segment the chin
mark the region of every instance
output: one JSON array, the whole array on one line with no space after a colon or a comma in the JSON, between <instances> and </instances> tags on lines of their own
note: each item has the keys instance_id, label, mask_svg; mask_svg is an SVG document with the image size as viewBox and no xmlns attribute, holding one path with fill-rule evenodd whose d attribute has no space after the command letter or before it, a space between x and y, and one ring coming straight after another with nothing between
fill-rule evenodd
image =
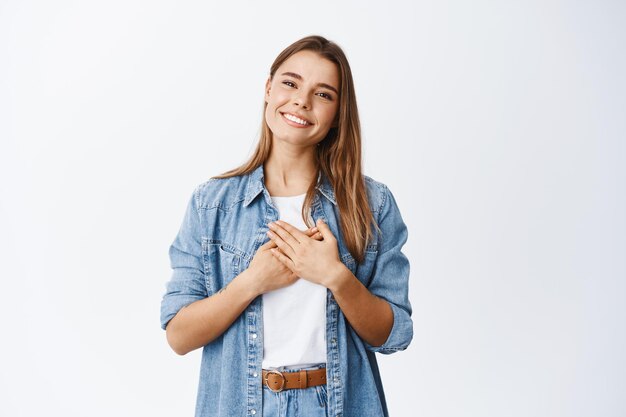
<instances>
[{"instance_id":1,"label":"chin","mask_svg":"<svg viewBox=\"0 0 626 417\"><path fill-rule=\"evenodd\" d=\"M315 147L319 141L315 141L308 138L304 139L300 137L296 137L295 135L278 135L273 134L273 141L277 141L283 143L296 146L307 147Z\"/></svg>"}]
</instances>

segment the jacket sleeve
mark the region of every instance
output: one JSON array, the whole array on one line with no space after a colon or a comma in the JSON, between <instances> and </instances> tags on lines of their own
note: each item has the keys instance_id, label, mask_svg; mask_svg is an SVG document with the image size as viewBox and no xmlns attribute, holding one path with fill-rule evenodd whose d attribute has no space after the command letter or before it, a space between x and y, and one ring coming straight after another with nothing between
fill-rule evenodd
<instances>
[{"instance_id":1,"label":"jacket sleeve","mask_svg":"<svg viewBox=\"0 0 626 417\"><path fill-rule=\"evenodd\" d=\"M408 235L407 228L402 218L394 197L389 189L384 185L383 200L378 223L381 233L378 246L379 253L374 264L371 280L368 289L377 296L388 301L391 307L394 319L392 329L386 341L380 346L373 346L364 341L367 350L384 354L389 354L406 349L413 338L412 308L408 296L408 284L410 269L409 260L402 251L402 247L406 243Z\"/></svg>"},{"instance_id":2,"label":"jacket sleeve","mask_svg":"<svg viewBox=\"0 0 626 417\"><path fill-rule=\"evenodd\" d=\"M199 187L194 190L188 203L184 217L178 233L169 249L170 265L172 269L171 278L166 284L166 290L161 302L161 309L160 314L161 328L165 330L168 323L177 313L183 307L208 296L203 265L201 231L197 200Z\"/></svg>"}]
</instances>

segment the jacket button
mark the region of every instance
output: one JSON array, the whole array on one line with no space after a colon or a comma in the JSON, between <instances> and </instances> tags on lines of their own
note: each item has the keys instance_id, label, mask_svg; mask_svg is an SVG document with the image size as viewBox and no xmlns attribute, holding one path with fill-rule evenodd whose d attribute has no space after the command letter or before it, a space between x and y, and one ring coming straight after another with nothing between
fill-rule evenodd
<instances>
[{"instance_id":1,"label":"jacket button","mask_svg":"<svg viewBox=\"0 0 626 417\"><path fill-rule=\"evenodd\" d=\"M257 338L257 334L255 333L253 333L252 336L253 339L256 339Z\"/></svg>"},{"instance_id":2,"label":"jacket button","mask_svg":"<svg viewBox=\"0 0 626 417\"><path fill-rule=\"evenodd\" d=\"M252 415L255 415L256 414L256 410L254 409L252 409L251 412Z\"/></svg>"}]
</instances>

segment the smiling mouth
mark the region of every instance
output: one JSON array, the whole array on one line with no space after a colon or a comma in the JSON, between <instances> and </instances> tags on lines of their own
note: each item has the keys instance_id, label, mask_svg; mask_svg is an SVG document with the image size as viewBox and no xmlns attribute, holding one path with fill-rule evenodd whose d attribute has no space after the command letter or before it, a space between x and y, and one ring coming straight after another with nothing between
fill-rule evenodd
<instances>
[{"instance_id":1,"label":"smiling mouth","mask_svg":"<svg viewBox=\"0 0 626 417\"><path fill-rule=\"evenodd\" d=\"M296 116L289 113L281 113L282 116L288 120L299 125L303 126L307 126L312 125L312 123L306 120L300 118Z\"/></svg>"}]
</instances>

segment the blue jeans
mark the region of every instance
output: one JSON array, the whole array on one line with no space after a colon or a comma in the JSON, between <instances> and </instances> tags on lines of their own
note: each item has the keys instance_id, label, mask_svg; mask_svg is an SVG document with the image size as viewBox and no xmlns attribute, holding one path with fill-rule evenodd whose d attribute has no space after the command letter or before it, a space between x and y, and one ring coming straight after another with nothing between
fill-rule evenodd
<instances>
[{"instance_id":1,"label":"blue jeans","mask_svg":"<svg viewBox=\"0 0 626 417\"><path fill-rule=\"evenodd\" d=\"M267 386L263 385L263 410L262 417L327 417L327 392L326 385L322 385L314 386L302 389L289 389L277 393L270 390ZM326 365L324 364L313 367L308 367L291 369L285 370L290 372L305 369L319 369ZM283 368L278 368L279 371L283 371Z\"/></svg>"}]
</instances>

